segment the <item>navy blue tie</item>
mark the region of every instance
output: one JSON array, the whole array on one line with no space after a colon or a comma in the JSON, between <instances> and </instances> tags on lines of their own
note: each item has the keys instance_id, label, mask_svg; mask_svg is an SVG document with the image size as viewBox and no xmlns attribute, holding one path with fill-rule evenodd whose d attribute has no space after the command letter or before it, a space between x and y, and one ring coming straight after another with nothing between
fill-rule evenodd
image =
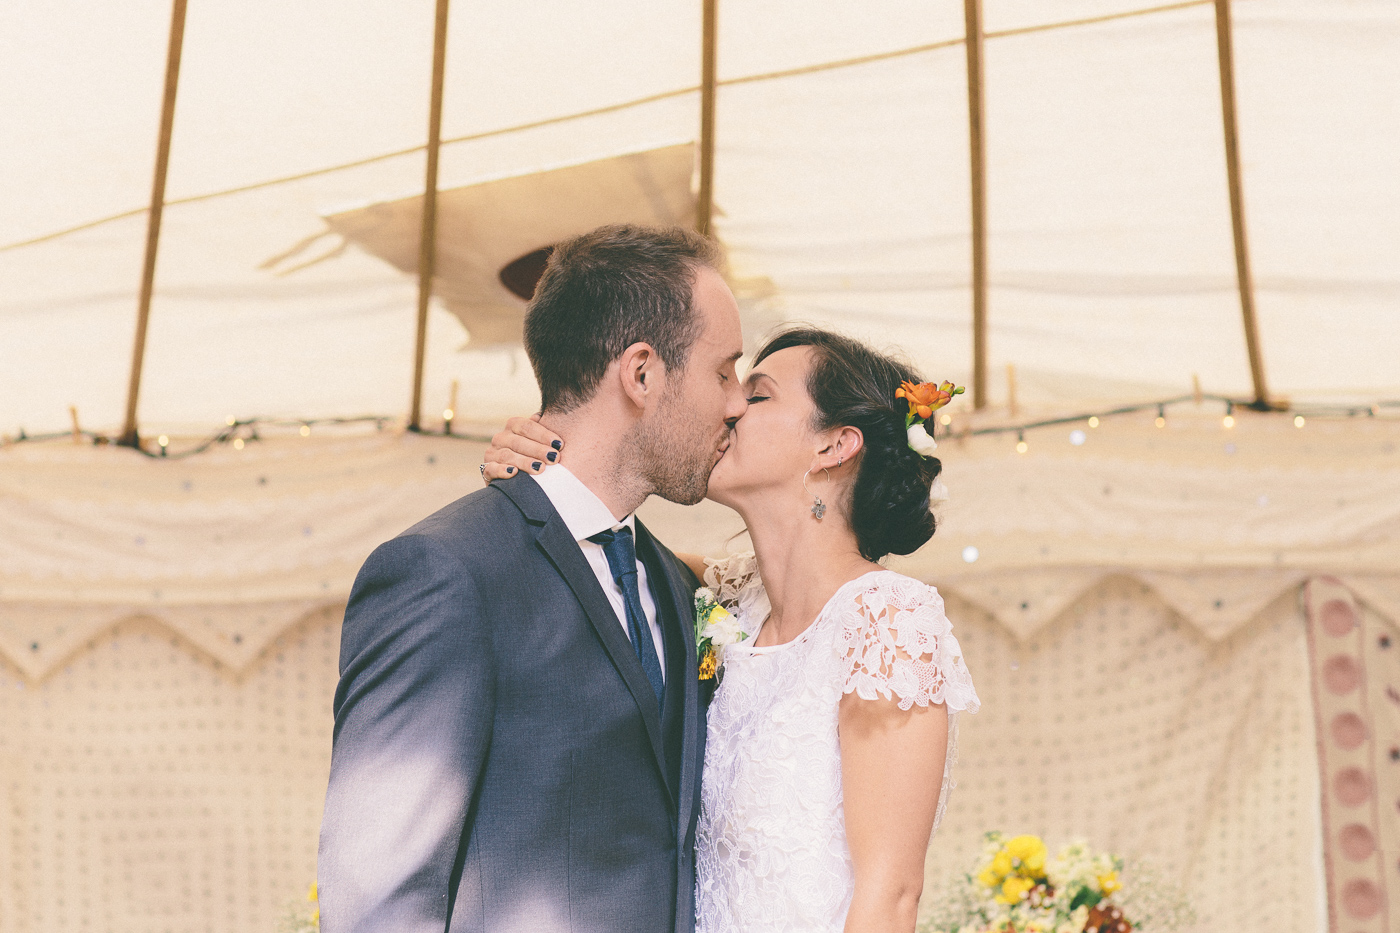
<instances>
[{"instance_id":1,"label":"navy blue tie","mask_svg":"<svg viewBox=\"0 0 1400 933\"><path fill-rule=\"evenodd\" d=\"M640 601L636 553L631 529L625 526L615 531L609 530L588 537L589 541L602 546L613 578L623 592L626 611L626 620L629 636L647 679L656 695L658 706L663 704L664 688L662 672L651 631Z\"/></svg>"}]
</instances>

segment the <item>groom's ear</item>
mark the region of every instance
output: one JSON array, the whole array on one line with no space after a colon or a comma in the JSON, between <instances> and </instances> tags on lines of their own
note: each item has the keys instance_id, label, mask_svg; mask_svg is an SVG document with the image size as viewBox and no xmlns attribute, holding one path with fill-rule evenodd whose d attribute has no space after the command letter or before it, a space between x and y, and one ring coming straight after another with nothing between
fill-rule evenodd
<instances>
[{"instance_id":1,"label":"groom's ear","mask_svg":"<svg viewBox=\"0 0 1400 933\"><path fill-rule=\"evenodd\" d=\"M660 392L664 388L665 368L654 348L649 343L639 342L626 348L619 358L619 377L624 394L639 408L645 409L650 401L660 397Z\"/></svg>"}]
</instances>

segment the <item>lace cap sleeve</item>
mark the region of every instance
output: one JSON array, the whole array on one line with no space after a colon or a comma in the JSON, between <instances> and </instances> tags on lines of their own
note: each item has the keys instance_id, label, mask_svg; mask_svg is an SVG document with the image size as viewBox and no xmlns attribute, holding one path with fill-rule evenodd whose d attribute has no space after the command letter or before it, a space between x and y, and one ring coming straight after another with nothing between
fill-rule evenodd
<instances>
[{"instance_id":1,"label":"lace cap sleeve","mask_svg":"<svg viewBox=\"0 0 1400 933\"><path fill-rule=\"evenodd\" d=\"M705 558L706 569L703 583L715 592L717 600L732 611L747 592L759 585L756 559L753 551L749 551L716 559Z\"/></svg>"},{"instance_id":2,"label":"lace cap sleeve","mask_svg":"<svg viewBox=\"0 0 1400 933\"><path fill-rule=\"evenodd\" d=\"M976 712L981 705L945 611L943 600L934 588L914 579L889 572L856 589L841 611L841 632L836 644L844 664L844 693L854 692L863 699L897 699L900 710L945 703L949 711Z\"/></svg>"}]
</instances>

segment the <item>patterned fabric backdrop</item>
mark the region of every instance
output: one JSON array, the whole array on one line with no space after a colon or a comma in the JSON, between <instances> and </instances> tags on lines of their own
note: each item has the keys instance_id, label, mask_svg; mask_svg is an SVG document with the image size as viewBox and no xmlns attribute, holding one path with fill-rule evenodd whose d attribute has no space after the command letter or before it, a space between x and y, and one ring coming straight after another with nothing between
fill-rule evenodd
<instances>
[{"instance_id":1,"label":"patterned fabric backdrop","mask_svg":"<svg viewBox=\"0 0 1400 933\"><path fill-rule=\"evenodd\" d=\"M929 857L930 887L968 862L984 829L1041 833L1054 845L1074 836L1152 863L1191 894L1203 930L1370 932L1393 927L1400 879L1400 595L1393 427L1369 423L1316 447L1305 477L1285 445L1317 443L1304 433L1237 427L1238 457L1208 471L1160 469L1172 456L1148 422L1098 434L1086 450L1042 443L1022 458L992 440L942 448L952 495L934 544L900 567L940 586L984 703L981 713L963 719L958 785ZM314 877L316 840L327 769L340 614L355 570L374 545L476 485L480 444L388 434L359 437L275 438L185 461L147 461L120 450L51 445L0 449L0 925L6 931L272 931ZM652 503L643 518L675 548L719 552L737 529L731 514ZM1016 521L1048 551L1014 547ZM1205 426L1182 442L1215 443ZM1196 554L1228 554L1228 562L1192 562ZM1103 504L1102 477L1111 477L1112 510ZM1097 531L1091 516L1112 513Z\"/></svg>"}]
</instances>

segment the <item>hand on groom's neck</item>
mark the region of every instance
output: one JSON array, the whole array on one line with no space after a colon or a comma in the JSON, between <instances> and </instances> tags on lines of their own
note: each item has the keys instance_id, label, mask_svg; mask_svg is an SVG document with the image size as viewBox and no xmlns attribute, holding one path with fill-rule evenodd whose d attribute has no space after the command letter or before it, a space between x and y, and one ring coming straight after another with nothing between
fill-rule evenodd
<instances>
[{"instance_id":1,"label":"hand on groom's neck","mask_svg":"<svg viewBox=\"0 0 1400 933\"><path fill-rule=\"evenodd\" d=\"M605 504L614 517L620 521L633 512L644 502L651 492L637 458L624 456L627 449L628 420L609 410L612 406L599 405L596 397L589 404L562 414L545 411L539 422L564 440L564 454L559 465L567 468Z\"/></svg>"}]
</instances>

